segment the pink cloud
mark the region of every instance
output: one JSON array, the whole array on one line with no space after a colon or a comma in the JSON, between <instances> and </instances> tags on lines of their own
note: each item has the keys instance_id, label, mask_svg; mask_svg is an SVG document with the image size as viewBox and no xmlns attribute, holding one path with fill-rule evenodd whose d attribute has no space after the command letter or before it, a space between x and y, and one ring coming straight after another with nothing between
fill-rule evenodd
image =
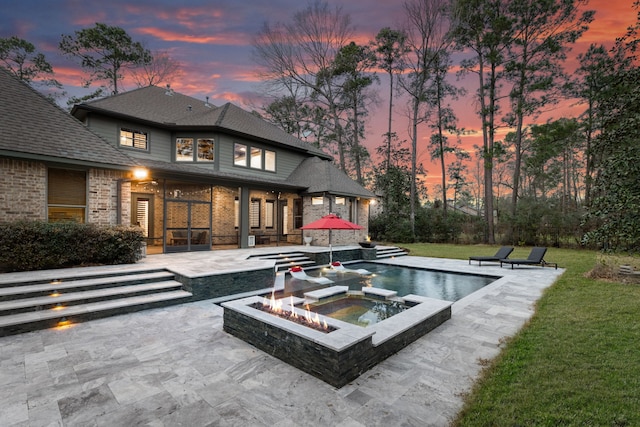
<instances>
[{"instance_id":1,"label":"pink cloud","mask_svg":"<svg viewBox=\"0 0 640 427\"><path fill-rule=\"evenodd\" d=\"M237 45L243 45L240 37L228 33L210 34L200 34L196 35L192 34L188 34L178 31L167 30L159 28L148 27L137 28L138 33L154 37L167 42L178 42L202 44L214 44Z\"/></svg>"}]
</instances>

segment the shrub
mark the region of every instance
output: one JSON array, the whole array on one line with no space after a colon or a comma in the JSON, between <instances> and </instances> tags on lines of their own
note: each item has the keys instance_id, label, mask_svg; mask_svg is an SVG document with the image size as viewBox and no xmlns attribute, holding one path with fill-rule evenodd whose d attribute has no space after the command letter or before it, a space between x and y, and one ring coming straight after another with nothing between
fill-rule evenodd
<instances>
[{"instance_id":1,"label":"shrub","mask_svg":"<svg viewBox=\"0 0 640 427\"><path fill-rule=\"evenodd\" d=\"M141 258L141 248L144 237L141 229L132 227L99 227L91 224L67 223L50 223L35 221L20 221L0 225L0 270L9 271L26 271L77 266L84 265L134 263Z\"/></svg>"}]
</instances>

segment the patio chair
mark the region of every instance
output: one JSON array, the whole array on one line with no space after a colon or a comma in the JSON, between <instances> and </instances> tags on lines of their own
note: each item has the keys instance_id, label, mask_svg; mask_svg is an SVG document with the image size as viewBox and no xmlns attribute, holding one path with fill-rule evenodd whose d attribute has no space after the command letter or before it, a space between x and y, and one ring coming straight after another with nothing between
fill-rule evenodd
<instances>
[{"instance_id":1,"label":"patio chair","mask_svg":"<svg viewBox=\"0 0 640 427\"><path fill-rule=\"evenodd\" d=\"M547 247L533 247L527 259L500 259L500 264L501 268L503 264L511 264L511 268L513 269L515 265L539 265L543 267L548 266L554 266L557 270L557 263L549 263L544 260L544 256L547 250Z\"/></svg>"},{"instance_id":2,"label":"patio chair","mask_svg":"<svg viewBox=\"0 0 640 427\"><path fill-rule=\"evenodd\" d=\"M330 268L338 272L345 273L356 273L362 275L368 275L372 274L371 272L365 269L351 269L344 267L340 261L335 261L331 264Z\"/></svg>"},{"instance_id":3,"label":"patio chair","mask_svg":"<svg viewBox=\"0 0 640 427\"><path fill-rule=\"evenodd\" d=\"M314 277L307 275L301 267L295 266L288 270L292 277L296 278L295 279L308 281L319 284L327 284L334 283L333 281L325 277Z\"/></svg>"},{"instance_id":4,"label":"patio chair","mask_svg":"<svg viewBox=\"0 0 640 427\"><path fill-rule=\"evenodd\" d=\"M495 255L491 256L473 256L469 257L469 264L471 264L471 261L477 261L480 267L482 262L500 262L500 260L507 259L508 257L515 248L508 246L502 246L496 253Z\"/></svg>"}]
</instances>

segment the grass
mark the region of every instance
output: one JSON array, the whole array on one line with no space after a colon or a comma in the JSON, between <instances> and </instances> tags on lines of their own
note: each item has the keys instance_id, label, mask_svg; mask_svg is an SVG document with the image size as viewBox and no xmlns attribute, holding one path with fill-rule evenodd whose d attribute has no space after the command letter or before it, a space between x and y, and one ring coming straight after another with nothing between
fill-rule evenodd
<instances>
[{"instance_id":1,"label":"grass","mask_svg":"<svg viewBox=\"0 0 640 427\"><path fill-rule=\"evenodd\" d=\"M586 273L602 262L602 257L592 251L570 250L550 248L545 258L551 262L558 262L566 271L560 279L546 291L537 304L534 316L517 335L508 341L500 355L485 366L473 389L465 398L465 403L453 426L640 426L640 301L640 285L586 278ZM471 255L489 255L495 253L497 247L418 244L403 246L411 250L411 255L465 259ZM511 258L527 257L530 248L516 248Z\"/></svg>"}]
</instances>

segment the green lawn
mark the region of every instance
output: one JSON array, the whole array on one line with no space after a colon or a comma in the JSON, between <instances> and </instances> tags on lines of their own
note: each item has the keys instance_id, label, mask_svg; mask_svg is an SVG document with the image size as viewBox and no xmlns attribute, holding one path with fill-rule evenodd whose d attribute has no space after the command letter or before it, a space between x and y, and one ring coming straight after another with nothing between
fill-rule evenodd
<instances>
[{"instance_id":1,"label":"green lawn","mask_svg":"<svg viewBox=\"0 0 640 427\"><path fill-rule=\"evenodd\" d=\"M466 397L464 407L454 425L461 426L640 426L640 286L589 279L584 276L597 262L597 253L590 251L569 250L550 248L545 258L550 262L558 262L566 271L562 277L546 291L538 303L535 316L515 337L506 344L501 354L486 367L471 393ZM411 250L411 255L467 259L469 255L495 254L497 247L424 244L401 245ZM511 258L527 257L530 248L516 248Z\"/></svg>"}]
</instances>

